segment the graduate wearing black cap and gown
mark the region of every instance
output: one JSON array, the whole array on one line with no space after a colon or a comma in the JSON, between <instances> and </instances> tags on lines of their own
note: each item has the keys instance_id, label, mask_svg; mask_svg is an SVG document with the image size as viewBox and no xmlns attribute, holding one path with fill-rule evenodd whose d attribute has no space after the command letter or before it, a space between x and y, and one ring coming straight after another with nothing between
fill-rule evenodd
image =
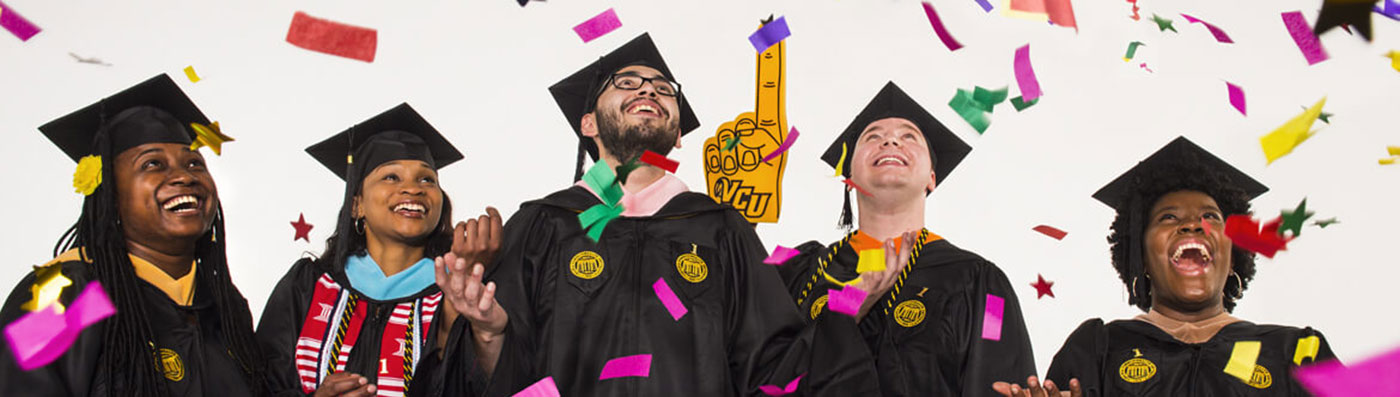
<instances>
[{"instance_id":1,"label":"graduate wearing black cap and gown","mask_svg":"<svg viewBox=\"0 0 1400 397\"><path fill-rule=\"evenodd\" d=\"M363 180L382 164L398 160L417 160L436 170L462 159L463 155L408 104L401 104L306 149L309 154L347 182L337 228L322 257L299 259L275 287L258 324L257 335L269 360L271 383L279 395L313 394L332 373L347 372L363 376L379 395L441 395L447 362L457 360L455 352L470 355L471 349L454 339L439 347L437 336L444 324L442 293L434 281L434 257L445 254L450 247L450 206L444 193L441 213L438 226L427 238L424 257L400 272L386 277L365 248L365 221L351 213L357 196L361 193ZM463 373L468 375L472 367L452 365Z\"/></svg>"},{"instance_id":2,"label":"graduate wearing black cap and gown","mask_svg":"<svg viewBox=\"0 0 1400 397\"><path fill-rule=\"evenodd\" d=\"M115 162L122 153L147 147L142 153L157 150L147 144L175 144L188 151L196 133L190 123L211 124L206 117L167 75L161 74L39 128L72 160L100 166L101 183L86 194L79 222L61 240L54 259L25 277L9 296L0 312L0 324L9 325L30 312L48 309L43 286L52 283L62 291L53 304L69 307L89 283L100 282L116 310L115 314L82 330L65 353L51 363L25 371L8 350L0 357L0 396L107 396L112 395L187 396L260 395L261 361L253 338L251 317L244 299L230 281L225 255L222 211L202 160L183 174L159 155L144 154L141 178L165 178L155 192L160 195L181 194L167 199L194 197L193 201L172 206L160 202L162 217L179 210L186 218L192 210L212 214L212 221L194 243L194 261L183 276L173 277L152 261L128 251L128 244L151 244L121 230L121 218L128 227L149 227L151 222L177 223L183 221L135 219L140 213L121 214L115 167L129 167Z\"/></svg>"},{"instance_id":3,"label":"graduate wearing black cap and gown","mask_svg":"<svg viewBox=\"0 0 1400 397\"><path fill-rule=\"evenodd\" d=\"M580 224L579 214L603 202L585 182L524 204L505 226L505 243L491 277L500 287L497 297L510 314L509 331L489 395L510 395L544 377L552 377L564 396L762 396L761 385L783 388L800 376L798 395L856 395L874 391L873 373L851 316L827 315L809 327L784 293L777 272L761 262L767 253L748 222L731 207L717 203L706 195L689 191L676 176L662 172L654 184L621 197L626 211L606 225L595 243ZM606 168L594 141L580 133L580 119L593 112L600 95L649 95L676 97L677 110L652 110L677 121L663 133L684 135L699 124L648 34L644 34L549 88L579 137L580 157L585 151ZM614 358L650 354L649 374L600 380L605 364ZM688 311L677 320L654 292L656 284L665 283ZM661 75L639 75L651 81L618 81L627 77L618 71L633 65L649 67ZM663 145L673 144L679 136L670 134ZM608 156L622 156L605 144ZM614 110L598 106L597 113Z\"/></svg>"},{"instance_id":4,"label":"graduate wearing black cap and gown","mask_svg":"<svg viewBox=\"0 0 1400 397\"><path fill-rule=\"evenodd\" d=\"M1148 313L1130 319L1107 322L1097 318L1087 320L1069 336L1054 358L1046 376L1061 390L1069 390L1071 378L1078 381L1085 396L1310 396L1291 375L1294 367L1335 358L1324 336L1312 328L1256 324L1233 317L1229 313L1254 275L1254 254L1235 246L1227 251L1215 248L1230 241L1223 235L1225 217L1249 212L1249 201L1267 191L1267 187L1183 137L1178 137L1095 193L1092 197L1115 209L1113 262L1130 294L1129 302ZM1180 261L1208 262L1204 277L1223 277L1225 286L1206 300L1219 313L1197 321L1178 321L1161 314L1158 306L1181 305L1159 299L1175 276L1149 270L1143 259L1153 254L1145 242L1157 222L1182 222L1165 226L1174 228L1177 241L1204 241L1212 254L1184 249ZM1163 209L1159 214L1149 214L1158 201L1178 192L1202 192L1217 204L1196 217L1190 208ZM1240 363L1238 376L1225 372L1234 357ZM1257 344L1257 359L1250 363L1245 357L1251 344ZM1224 262L1230 257L1230 273L1211 273Z\"/></svg>"},{"instance_id":5,"label":"graduate wearing black cap and gown","mask_svg":"<svg viewBox=\"0 0 1400 397\"><path fill-rule=\"evenodd\" d=\"M867 298L879 300L859 324L866 344L875 357L882 396L962 395L967 396L995 395L991 387L994 381L1024 379L1035 371L1030 343L1015 291L1002 271L991 262L923 228L917 236L909 261L888 293ZM881 90L821 157L849 179L858 143L871 124L882 119L901 118L916 126L927 144L937 182L939 186L972 149L891 81ZM798 247L800 254L778 267L790 293L810 320L826 313L827 292L855 279L860 251L882 247L882 243L859 229L827 247L813 240ZM1003 316L998 339L983 338L983 322L989 295L1002 300ZM849 187L841 223L848 227L851 219L850 197ZM903 243L901 237L894 238L896 246Z\"/></svg>"}]
</instances>

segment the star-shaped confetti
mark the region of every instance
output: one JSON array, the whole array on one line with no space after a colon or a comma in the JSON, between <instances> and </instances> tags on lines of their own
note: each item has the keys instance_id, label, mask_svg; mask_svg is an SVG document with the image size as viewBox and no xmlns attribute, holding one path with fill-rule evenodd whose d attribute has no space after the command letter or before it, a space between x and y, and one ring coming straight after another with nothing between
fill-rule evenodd
<instances>
[{"instance_id":1,"label":"star-shaped confetti","mask_svg":"<svg viewBox=\"0 0 1400 397\"><path fill-rule=\"evenodd\" d=\"M1283 210L1281 214L1282 222L1278 230L1279 236L1289 237L1283 233L1286 231L1292 231L1292 237L1296 237L1300 235L1302 229L1305 221L1313 216L1314 213L1306 210L1306 199L1305 197L1294 211Z\"/></svg>"},{"instance_id":2,"label":"star-shaped confetti","mask_svg":"<svg viewBox=\"0 0 1400 397\"><path fill-rule=\"evenodd\" d=\"M1163 18L1153 13L1152 21L1157 24L1159 31L1163 31L1170 30L1174 32L1179 33L1172 25L1173 21L1171 19Z\"/></svg>"},{"instance_id":3,"label":"star-shaped confetti","mask_svg":"<svg viewBox=\"0 0 1400 397\"><path fill-rule=\"evenodd\" d=\"M217 155L221 155L221 143L234 141L234 139L222 133L217 122L213 122L206 126L198 123L190 123L191 127L195 130L196 136L190 147L192 151L204 146L210 147L213 152Z\"/></svg>"},{"instance_id":4,"label":"star-shaped confetti","mask_svg":"<svg viewBox=\"0 0 1400 397\"><path fill-rule=\"evenodd\" d=\"M1320 228L1325 228L1330 225L1340 223L1335 217L1331 217L1333 218L1324 219L1316 220L1311 224L1317 226Z\"/></svg>"},{"instance_id":5,"label":"star-shaped confetti","mask_svg":"<svg viewBox=\"0 0 1400 397\"><path fill-rule=\"evenodd\" d=\"M1038 281L1031 284L1037 291L1037 300L1047 295L1053 298L1056 297L1051 289L1055 282L1045 280L1042 275L1038 274Z\"/></svg>"},{"instance_id":6,"label":"star-shaped confetti","mask_svg":"<svg viewBox=\"0 0 1400 397\"><path fill-rule=\"evenodd\" d=\"M1367 41L1371 41L1371 13L1374 5L1379 0L1324 0L1313 30L1315 35L1319 35L1334 27L1341 26L1345 27L1349 25L1356 28Z\"/></svg>"},{"instance_id":7,"label":"star-shaped confetti","mask_svg":"<svg viewBox=\"0 0 1400 397\"><path fill-rule=\"evenodd\" d=\"M305 222L304 218L304 214L299 214L299 220L290 224L294 227L295 231L294 241L300 239L307 241L309 244L309 233L314 226L314 225Z\"/></svg>"},{"instance_id":8,"label":"star-shaped confetti","mask_svg":"<svg viewBox=\"0 0 1400 397\"><path fill-rule=\"evenodd\" d=\"M32 312L44 309L50 305L55 305L55 313L64 313L65 307L59 300L63 288L72 284L71 280L62 274L62 264L55 264L43 267L35 267L35 282L31 287L32 299L22 305L21 310Z\"/></svg>"}]
</instances>

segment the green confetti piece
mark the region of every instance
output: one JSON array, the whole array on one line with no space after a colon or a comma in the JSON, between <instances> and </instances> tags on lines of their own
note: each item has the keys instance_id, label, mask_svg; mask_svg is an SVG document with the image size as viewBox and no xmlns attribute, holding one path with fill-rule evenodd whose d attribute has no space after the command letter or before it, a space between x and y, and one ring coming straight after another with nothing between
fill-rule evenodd
<instances>
[{"instance_id":1,"label":"green confetti piece","mask_svg":"<svg viewBox=\"0 0 1400 397\"><path fill-rule=\"evenodd\" d=\"M639 161L640 156L639 156L618 167L616 171L616 181L620 184L626 181L631 172L646 164Z\"/></svg>"},{"instance_id":2,"label":"green confetti piece","mask_svg":"<svg viewBox=\"0 0 1400 397\"><path fill-rule=\"evenodd\" d=\"M726 140L722 149L722 151L729 151L733 149L737 146L740 140L736 137L734 137Z\"/></svg>"},{"instance_id":3,"label":"green confetti piece","mask_svg":"<svg viewBox=\"0 0 1400 397\"><path fill-rule=\"evenodd\" d=\"M973 98L974 94L964 89L958 89L955 95L948 104L952 108L980 134L984 133L990 124L990 121L985 115L982 104L977 101Z\"/></svg>"},{"instance_id":4,"label":"green confetti piece","mask_svg":"<svg viewBox=\"0 0 1400 397\"><path fill-rule=\"evenodd\" d=\"M1333 224L1341 223L1334 217L1333 218L1318 220L1313 222L1312 224L1321 228L1325 228Z\"/></svg>"},{"instance_id":5,"label":"green confetti piece","mask_svg":"<svg viewBox=\"0 0 1400 397\"><path fill-rule=\"evenodd\" d=\"M596 204L587 210L579 214L578 217L581 226L587 230L587 235L593 242L597 243L604 229L609 222L621 216L624 210L623 206L619 205L612 206L603 204Z\"/></svg>"},{"instance_id":6,"label":"green confetti piece","mask_svg":"<svg viewBox=\"0 0 1400 397\"><path fill-rule=\"evenodd\" d=\"M992 91L976 85L972 98L979 106L983 110L987 112L992 112L995 105L1005 101L1008 96L1008 88L1004 87L998 90Z\"/></svg>"},{"instance_id":7,"label":"green confetti piece","mask_svg":"<svg viewBox=\"0 0 1400 397\"><path fill-rule=\"evenodd\" d=\"M1152 21L1158 25L1159 31L1163 31L1170 30L1174 32L1179 33L1172 25L1172 20L1161 17L1153 13Z\"/></svg>"},{"instance_id":8,"label":"green confetti piece","mask_svg":"<svg viewBox=\"0 0 1400 397\"><path fill-rule=\"evenodd\" d=\"M1137 50L1139 46L1146 45L1143 43L1138 41L1130 42L1126 53L1124 56L1124 60L1125 62L1130 60L1134 57Z\"/></svg>"},{"instance_id":9,"label":"green confetti piece","mask_svg":"<svg viewBox=\"0 0 1400 397\"><path fill-rule=\"evenodd\" d=\"M1023 97L1019 96L1010 101L1013 106L1017 112L1019 112L1038 103L1040 98L1027 102L1023 101Z\"/></svg>"},{"instance_id":10,"label":"green confetti piece","mask_svg":"<svg viewBox=\"0 0 1400 397\"><path fill-rule=\"evenodd\" d=\"M1287 237L1284 233L1286 231L1293 231L1292 237L1296 237L1300 236L1304 223L1308 219L1312 217L1314 213L1306 210L1306 199L1305 197L1294 211L1283 210L1281 215L1282 221L1278 230L1279 235Z\"/></svg>"}]
</instances>

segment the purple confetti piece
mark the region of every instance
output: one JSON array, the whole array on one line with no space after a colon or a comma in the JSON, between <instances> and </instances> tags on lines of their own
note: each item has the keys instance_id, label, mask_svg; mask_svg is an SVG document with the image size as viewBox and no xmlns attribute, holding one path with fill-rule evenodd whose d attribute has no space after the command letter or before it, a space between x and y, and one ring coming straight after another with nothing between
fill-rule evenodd
<instances>
[{"instance_id":1,"label":"purple confetti piece","mask_svg":"<svg viewBox=\"0 0 1400 397\"><path fill-rule=\"evenodd\" d=\"M1027 102L1036 100L1042 93L1029 58L1029 43L1017 49L1015 54L1014 67L1018 85L1022 95L1022 100Z\"/></svg>"},{"instance_id":2,"label":"purple confetti piece","mask_svg":"<svg viewBox=\"0 0 1400 397\"><path fill-rule=\"evenodd\" d=\"M790 31L784 17L780 17L764 25L747 38L758 52L763 52L773 45L785 39L791 35Z\"/></svg>"},{"instance_id":3,"label":"purple confetti piece","mask_svg":"<svg viewBox=\"0 0 1400 397\"><path fill-rule=\"evenodd\" d=\"M963 47L959 42L951 36L941 21L937 13L929 2L923 2L923 8L927 17L936 33L939 38L950 51L955 51Z\"/></svg>"}]
</instances>

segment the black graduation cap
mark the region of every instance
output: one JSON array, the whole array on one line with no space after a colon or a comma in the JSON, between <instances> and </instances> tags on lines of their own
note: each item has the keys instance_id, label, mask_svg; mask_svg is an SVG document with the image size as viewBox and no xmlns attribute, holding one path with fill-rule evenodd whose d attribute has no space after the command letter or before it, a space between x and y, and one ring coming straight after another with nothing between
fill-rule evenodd
<instances>
[{"instance_id":1,"label":"black graduation cap","mask_svg":"<svg viewBox=\"0 0 1400 397\"><path fill-rule=\"evenodd\" d=\"M210 124L209 120L167 74L160 74L90 105L40 126L39 130L75 162L87 155L95 154L93 145L100 132L104 132L110 143L112 156L134 147L149 143L169 143L190 144L194 133L188 123Z\"/></svg>"},{"instance_id":2,"label":"black graduation cap","mask_svg":"<svg viewBox=\"0 0 1400 397\"><path fill-rule=\"evenodd\" d=\"M608 78L622 68L634 65L648 66L657 70L669 80L676 81L675 77L669 69L648 33L643 33L632 40L549 87L550 92L579 139L581 150L586 150L593 160L598 160L598 149L593 141L582 136L581 121L583 115L593 111L598 96L602 91L602 86ZM677 98L680 109L680 126L682 136L697 128L700 124L688 102L684 98L684 92L680 92Z\"/></svg>"},{"instance_id":3,"label":"black graduation cap","mask_svg":"<svg viewBox=\"0 0 1400 397\"><path fill-rule=\"evenodd\" d=\"M820 158L835 169L843 155L843 143L847 151L854 152L857 141L870 123L886 118L896 117L908 120L918 127L925 137L938 182L940 185L957 166L971 152L971 147L955 135L945 126L903 91L894 82L888 82L828 148ZM851 161L849 157L840 172L843 176L850 177Z\"/></svg>"},{"instance_id":4,"label":"black graduation cap","mask_svg":"<svg viewBox=\"0 0 1400 397\"><path fill-rule=\"evenodd\" d=\"M352 165L358 166L355 180L362 179L364 174L389 161L409 159L424 161L435 169L440 169L465 157L443 135L424 119L408 103L403 103L318 143L306 148L306 152L342 179L346 181Z\"/></svg>"}]
</instances>

